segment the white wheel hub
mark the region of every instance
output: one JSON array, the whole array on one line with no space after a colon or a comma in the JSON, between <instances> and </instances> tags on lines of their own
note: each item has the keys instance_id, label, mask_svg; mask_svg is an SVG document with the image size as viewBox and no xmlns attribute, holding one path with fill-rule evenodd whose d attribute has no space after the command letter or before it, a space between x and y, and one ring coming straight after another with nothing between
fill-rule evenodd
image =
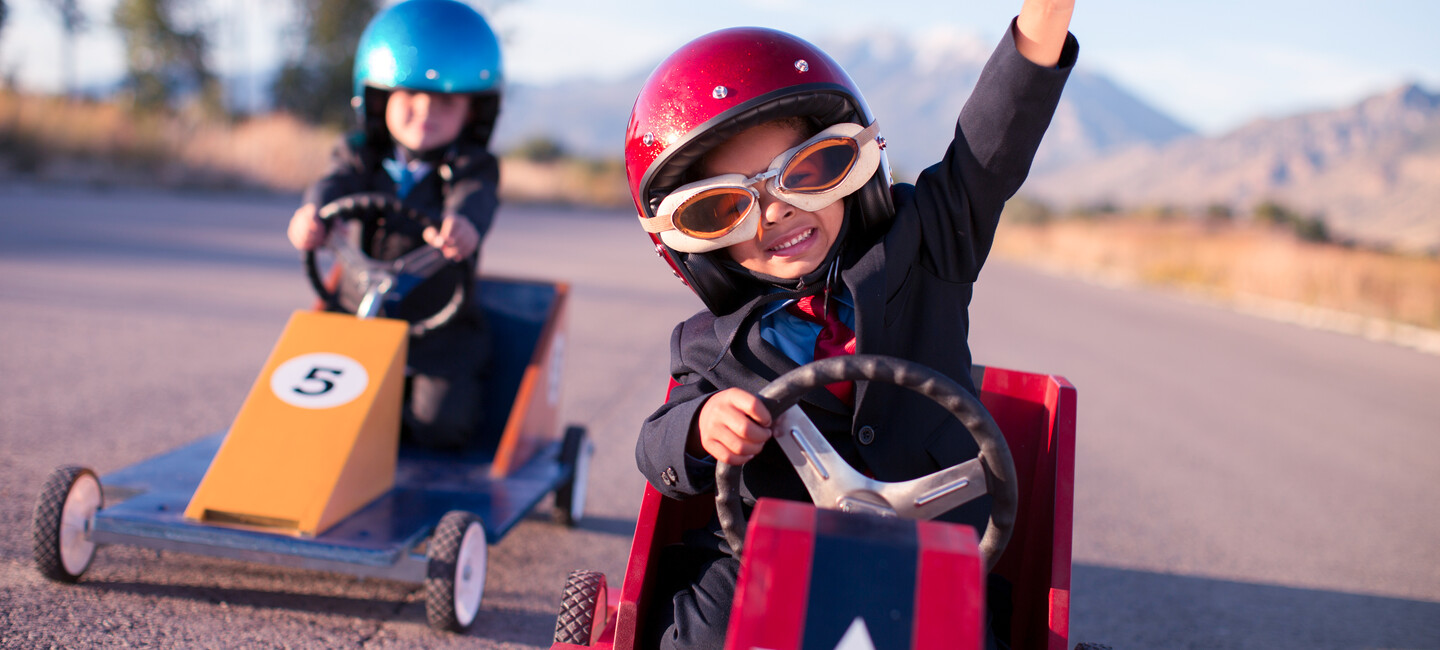
<instances>
[{"instance_id":1,"label":"white wheel hub","mask_svg":"<svg viewBox=\"0 0 1440 650\"><path fill-rule=\"evenodd\" d=\"M487 547L484 529L479 523L471 523L466 529L462 537L456 564L456 573L454 582L455 619L463 626L469 626L478 614L484 590L487 566Z\"/></svg>"},{"instance_id":2,"label":"white wheel hub","mask_svg":"<svg viewBox=\"0 0 1440 650\"><path fill-rule=\"evenodd\" d=\"M576 459L576 464L572 478L571 491L570 515L572 523L582 520L587 492L589 466L595 451L594 443L587 439L582 444Z\"/></svg>"},{"instance_id":3,"label":"white wheel hub","mask_svg":"<svg viewBox=\"0 0 1440 650\"><path fill-rule=\"evenodd\" d=\"M94 515L100 507L103 498L98 480L89 473L80 474L71 486L62 509L59 536L59 549L61 561L66 571L72 575L79 575L84 572L94 555L96 545L89 537Z\"/></svg>"}]
</instances>

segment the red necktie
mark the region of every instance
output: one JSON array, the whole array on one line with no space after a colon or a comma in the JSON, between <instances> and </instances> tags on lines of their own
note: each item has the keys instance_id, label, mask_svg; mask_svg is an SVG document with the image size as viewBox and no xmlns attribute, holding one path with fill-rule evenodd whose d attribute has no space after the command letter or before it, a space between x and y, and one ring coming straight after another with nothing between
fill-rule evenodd
<instances>
[{"instance_id":1,"label":"red necktie","mask_svg":"<svg viewBox=\"0 0 1440 650\"><path fill-rule=\"evenodd\" d=\"M856 340L854 332L841 321L837 309L829 309L829 302L820 296L811 295L800 298L785 308L792 314L802 319L823 326L816 339L814 358L818 360L834 356L855 354ZM853 406L854 394L854 382L837 382L825 386L828 390L848 406Z\"/></svg>"}]
</instances>

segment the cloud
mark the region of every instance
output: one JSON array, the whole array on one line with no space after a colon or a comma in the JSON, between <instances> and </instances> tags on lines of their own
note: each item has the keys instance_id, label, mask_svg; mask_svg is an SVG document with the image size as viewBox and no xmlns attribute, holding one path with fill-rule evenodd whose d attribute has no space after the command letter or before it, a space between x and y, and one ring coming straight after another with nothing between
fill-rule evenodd
<instances>
[{"instance_id":1,"label":"cloud","mask_svg":"<svg viewBox=\"0 0 1440 650\"><path fill-rule=\"evenodd\" d=\"M493 21L503 40L507 75L511 80L529 83L545 83L566 79L590 77L611 80L651 67L674 46L669 39L642 36L646 30L633 13L617 11L603 2L582 6L565 6L555 3L525 3L511 5L496 13Z\"/></svg>"},{"instance_id":2,"label":"cloud","mask_svg":"<svg viewBox=\"0 0 1440 650\"><path fill-rule=\"evenodd\" d=\"M1145 49L1113 50L1096 57L1095 66L1158 107L1208 133L1218 133L1263 116L1278 116L1307 111L1341 107L1406 80L1395 71L1333 53L1266 42L1225 42L1186 51L1170 48L1157 50Z\"/></svg>"}]
</instances>

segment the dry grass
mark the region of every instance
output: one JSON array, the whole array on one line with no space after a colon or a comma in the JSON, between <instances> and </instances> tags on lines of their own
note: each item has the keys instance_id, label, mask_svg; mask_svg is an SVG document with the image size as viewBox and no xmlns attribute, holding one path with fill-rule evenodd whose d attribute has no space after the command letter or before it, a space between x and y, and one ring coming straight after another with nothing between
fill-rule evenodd
<instances>
[{"instance_id":1,"label":"dry grass","mask_svg":"<svg viewBox=\"0 0 1440 650\"><path fill-rule=\"evenodd\" d=\"M0 151L6 174L50 181L178 187L248 187L297 192L320 172L337 136L336 132L311 127L285 115L268 115L231 123L184 112L168 115L137 115L112 102L72 101L54 97L22 95L0 91Z\"/></svg>"},{"instance_id":2,"label":"dry grass","mask_svg":"<svg viewBox=\"0 0 1440 650\"><path fill-rule=\"evenodd\" d=\"M502 200L535 203L556 203L610 207L632 205L622 166L618 162L612 163L569 159L550 162L537 162L517 157L502 158L500 191Z\"/></svg>"},{"instance_id":3,"label":"dry grass","mask_svg":"<svg viewBox=\"0 0 1440 650\"><path fill-rule=\"evenodd\" d=\"M1101 220L1069 219L1040 224L1003 221L994 250L1001 256L1058 271L1106 279L1195 290L1223 300L1236 301L1258 298L1299 304L1433 329L1440 329L1440 260L1298 241L1288 233L1256 226L1209 224L1194 220L1152 220L1113 218Z\"/></svg>"},{"instance_id":4,"label":"dry grass","mask_svg":"<svg viewBox=\"0 0 1440 650\"><path fill-rule=\"evenodd\" d=\"M137 115L112 102L72 101L54 97L26 95L0 90L0 178L19 177L49 182L200 188L247 188L286 192L301 192L327 168L329 154L341 135L335 130L313 127L285 114L272 114L231 122L186 113ZM509 157L502 159L501 197L505 201L555 203L615 207L630 204L623 169L618 163L566 159L543 163Z\"/></svg>"},{"instance_id":5,"label":"dry grass","mask_svg":"<svg viewBox=\"0 0 1440 650\"><path fill-rule=\"evenodd\" d=\"M272 114L242 121L228 128L217 128L213 125L192 128L177 141L172 140L171 145L178 153L183 165L189 169L204 170L221 179L237 179L241 185L284 191L301 191L323 172L328 165L329 154L340 136L338 132L308 125L286 114Z\"/></svg>"}]
</instances>

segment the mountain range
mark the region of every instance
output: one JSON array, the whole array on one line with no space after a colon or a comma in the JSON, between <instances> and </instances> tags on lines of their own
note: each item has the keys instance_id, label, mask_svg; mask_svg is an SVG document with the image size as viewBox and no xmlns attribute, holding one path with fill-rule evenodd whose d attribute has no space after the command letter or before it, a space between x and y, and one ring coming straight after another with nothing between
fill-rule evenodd
<instances>
[{"instance_id":1,"label":"mountain range","mask_svg":"<svg viewBox=\"0 0 1440 650\"><path fill-rule=\"evenodd\" d=\"M1440 252L1440 96L1409 83L1342 109L1309 113L1278 119L1261 119L1216 137L1184 137L1159 145L1138 145L1091 161L1034 173L1025 190L1046 200L1067 205L1109 203L1120 206L1168 205L1196 208L1217 203L1243 209L1264 201L1275 201L1301 213L1322 218L1331 231L1344 238L1419 251Z\"/></svg>"},{"instance_id":2,"label":"mountain range","mask_svg":"<svg viewBox=\"0 0 1440 650\"><path fill-rule=\"evenodd\" d=\"M817 44L839 62L859 86L885 134L889 159L897 179L909 180L941 156L952 135L956 119L994 45L968 33L937 31L920 40L909 40L898 34L882 32ZM501 152L536 137L554 140L571 153L594 158L614 158L620 149L631 108L647 74L641 73L613 81L580 80L545 86L514 84L507 87L504 107L496 132L495 145ZM1083 69L1075 70L1035 164L1035 170L1053 169L1139 144L1160 144L1191 134L1190 129L1140 101L1103 76Z\"/></svg>"},{"instance_id":3,"label":"mountain range","mask_svg":"<svg viewBox=\"0 0 1440 650\"><path fill-rule=\"evenodd\" d=\"M1023 192L1060 208L1104 204L1127 208L1162 205L1195 209L1221 203L1242 213L1262 201L1276 201L1305 215L1322 217L1333 234L1346 238L1416 250L1440 251L1440 97L1414 85L1405 85L1346 108L1257 121L1218 136L1204 137L1131 94L1100 72L1086 68L1083 59L1072 74ZM883 33L817 42L845 68L863 92L888 141L887 153L897 180L909 180L939 158L952 135L956 118L994 44L962 32L936 32L921 40ZM630 109L646 75L637 74L614 81L582 80L544 86L510 85L496 136L496 148L502 152L539 136L555 141L572 154L612 160L618 156Z\"/></svg>"}]
</instances>

